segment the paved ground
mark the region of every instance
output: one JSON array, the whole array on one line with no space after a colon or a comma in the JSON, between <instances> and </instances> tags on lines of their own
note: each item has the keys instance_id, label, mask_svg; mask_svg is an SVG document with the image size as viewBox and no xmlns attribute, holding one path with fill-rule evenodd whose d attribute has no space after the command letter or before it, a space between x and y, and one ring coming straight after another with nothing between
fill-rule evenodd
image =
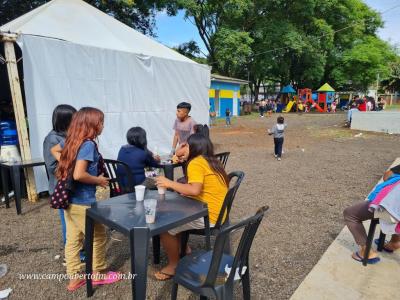
<instances>
[{"instance_id":1,"label":"paved ground","mask_svg":"<svg viewBox=\"0 0 400 300\"><path fill-rule=\"evenodd\" d=\"M218 151L232 151L227 167L228 171L242 170L247 174L239 191L231 214L235 221L248 215L264 204L270 205L271 210L260 227L252 248L251 261L251 278L253 299L289 299L293 293L343 228L342 211L347 205L364 197L377 181L385 169L398 155L400 136L368 133L359 134L342 127L345 115L325 115L315 114L303 115L291 114L286 116L288 127L283 160L279 162L272 157L272 139L266 135L266 128L273 125L275 118L243 117L233 121L233 127L227 128L220 124L212 130L211 135ZM10 299L24 299L32 297L39 299L82 299L85 295L84 288L71 295L65 291L66 282L19 280L18 273L61 273L65 271L59 260L55 260L54 256L61 253L60 230L56 212L49 208L44 200L38 204L23 203L23 216L16 216L14 206L10 209L0 208L0 263L6 263L10 269L9 273L0 280L0 290L10 287L14 290ZM110 240L107 254L111 267L126 273L129 269L129 252L126 240L122 238L121 242ZM130 284L125 281L111 286L101 287L96 290L94 299L126 299L130 294ZM169 299L170 283L153 281L152 272L159 267L150 264L148 279L148 299ZM197 299L188 292L180 288L179 299ZM192 239L193 249L201 247L202 240ZM238 286L237 299L241 299Z\"/></svg>"},{"instance_id":2,"label":"paved ground","mask_svg":"<svg viewBox=\"0 0 400 300\"><path fill-rule=\"evenodd\" d=\"M398 275L400 264L400 253L396 252L391 254L384 252L380 253L381 261L375 265L369 265L365 267L360 263L355 263L350 256L357 248L352 237L346 226L324 254L319 262L307 276L293 295L290 300L321 300L319 299L332 300L340 299L347 300L366 300L373 299L386 300L397 299L400 285L400 279ZM378 238L379 229L376 229L376 238ZM367 221L365 225L368 231L369 224Z\"/></svg>"},{"instance_id":3,"label":"paved ground","mask_svg":"<svg viewBox=\"0 0 400 300\"><path fill-rule=\"evenodd\" d=\"M354 263L350 256L358 248L348 228L345 226L338 236L329 247L322 257L298 288L292 296L290 300L298 300L307 299L311 300L324 299L330 300L341 299L361 300L374 299L388 300L398 298L398 291L400 284L400 279L398 275L400 263L400 253L397 251L393 253L387 253L384 251L379 254L381 261L377 264L364 267L361 263ZM400 164L400 158L397 158L390 167L396 166ZM368 233L370 221L363 223ZM379 225L375 233L375 238L379 238ZM377 248L374 244L372 248ZM390 239L389 235L386 240Z\"/></svg>"}]
</instances>

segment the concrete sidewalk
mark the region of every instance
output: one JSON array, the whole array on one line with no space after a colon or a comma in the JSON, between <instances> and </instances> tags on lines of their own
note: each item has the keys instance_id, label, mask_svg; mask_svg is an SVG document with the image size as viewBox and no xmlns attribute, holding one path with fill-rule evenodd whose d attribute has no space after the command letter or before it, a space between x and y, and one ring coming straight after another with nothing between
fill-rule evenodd
<instances>
[{"instance_id":1,"label":"concrete sidewalk","mask_svg":"<svg viewBox=\"0 0 400 300\"><path fill-rule=\"evenodd\" d=\"M292 296L290 300L334 300L338 299L343 300L365 300L369 299L378 300L389 300L400 299L400 249L393 253L388 253L384 252L379 253L381 260L378 264L365 266L351 258L351 254L357 250L358 248L348 228L344 228L323 255ZM400 158L398 158L392 163L391 167L395 166L400 164ZM379 238L379 224L375 233L375 238ZM369 222L363 222L367 232L369 228ZM377 249L374 243L372 248ZM389 235L386 239L390 239Z\"/></svg>"},{"instance_id":2,"label":"concrete sidewalk","mask_svg":"<svg viewBox=\"0 0 400 300\"><path fill-rule=\"evenodd\" d=\"M324 254L318 263L307 276L292 296L291 300L335 299L348 300L369 299L388 299L392 300L396 299L400 299L400 250L392 254L384 252L380 253L381 261L377 264L364 267L362 264L352 259L351 254L358 248L354 241L352 236L346 227L345 227ZM379 228L376 229L376 238L378 238L379 232ZM369 228L369 222L365 222L365 226Z\"/></svg>"}]
</instances>

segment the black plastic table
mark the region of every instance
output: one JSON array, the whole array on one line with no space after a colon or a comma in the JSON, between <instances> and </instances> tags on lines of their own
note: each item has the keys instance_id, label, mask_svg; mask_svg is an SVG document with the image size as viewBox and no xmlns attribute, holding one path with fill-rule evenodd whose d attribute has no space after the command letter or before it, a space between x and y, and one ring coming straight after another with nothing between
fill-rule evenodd
<instances>
[{"instance_id":1,"label":"black plastic table","mask_svg":"<svg viewBox=\"0 0 400 300\"><path fill-rule=\"evenodd\" d=\"M33 159L31 160L22 161L16 162L0 162L0 166L1 172L3 190L6 204L6 208L9 208L9 195L8 197L9 191L8 186L9 174L9 170L11 173L12 184L14 191L15 197L15 201L17 213L19 216L21 213L21 194L22 190L21 183L21 170L25 168L29 168L39 166L45 166L44 159Z\"/></svg>"},{"instance_id":2,"label":"black plastic table","mask_svg":"<svg viewBox=\"0 0 400 300\"><path fill-rule=\"evenodd\" d=\"M201 202L181 196L176 193L167 191L164 200L159 200L157 205L156 220L154 224L146 224L145 219L143 201L137 202L134 193L114 197L108 200L97 202L90 207L86 212L85 244L86 258L86 274L92 274L93 234L94 223L101 223L129 237L131 256L131 273L137 275L131 279L132 291L132 299L145 299L146 297L148 250L150 237L156 236L162 233L202 217L204 218L206 233L206 247L210 250L210 232L207 206ZM145 199L160 199L157 191L146 190ZM87 296L90 297L94 294L90 276L87 277Z\"/></svg>"}]
</instances>

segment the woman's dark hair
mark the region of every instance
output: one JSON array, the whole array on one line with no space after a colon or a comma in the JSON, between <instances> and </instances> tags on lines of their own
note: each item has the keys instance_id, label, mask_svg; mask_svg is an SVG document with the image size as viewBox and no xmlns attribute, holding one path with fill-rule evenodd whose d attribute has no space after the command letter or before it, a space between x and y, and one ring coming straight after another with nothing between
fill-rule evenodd
<instances>
[{"instance_id":1,"label":"woman's dark hair","mask_svg":"<svg viewBox=\"0 0 400 300\"><path fill-rule=\"evenodd\" d=\"M56 107L53 112L52 118L52 122L53 130L57 132L58 133L66 134L67 131L72 119L73 114L77 112L77 110L73 107L69 105L65 104L61 104Z\"/></svg>"},{"instance_id":2,"label":"woman's dark hair","mask_svg":"<svg viewBox=\"0 0 400 300\"><path fill-rule=\"evenodd\" d=\"M194 124L193 130L194 128L194 133L198 133L203 135L207 138L209 138L209 128L205 123L204 125L200 124L196 124L195 126Z\"/></svg>"},{"instance_id":3,"label":"woman's dark hair","mask_svg":"<svg viewBox=\"0 0 400 300\"><path fill-rule=\"evenodd\" d=\"M189 113L191 109L191 104L187 102L182 102L177 105L177 109L187 109Z\"/></svg>"},{"instance_id":4,"label":"woman's dark hair","mask_svg":"<svg viewBox=\"0 0 400 300\"><path fill-rule=\"evenodd\" d=\"M189 146L189 153L187 166L189 165L191 160L199 156L203 156L208 163L210 167L223 181L229 187L229 179L227 174L223 166L218 158L214 154L213 144L211 143L210 139L199 133L194 133L188 138L187 142Z\"/></svg>"},{"instance_id":5,"label":"woman's dark hair","mask_svg":"<svg viewBox=\"0 0 400 300\"><path fill-rule=\"evenodd\" d=\"M280 116L277 118L277 123L279 124L283 124L284 122L284 117Z\"/></svg>"},{"instance_id":6,"label":"woman's dark hair","mask_svg":"<svg viewBox=\"0 0 400 300\"><path fill-rule=\"evenodd\" d=\"M129 129L126 135L127 140L128 144L135 146L144 150L148 149L147 148L147 141L146 132L143 128L139 127L133 127Z\"/></svg>"}]
</instances>

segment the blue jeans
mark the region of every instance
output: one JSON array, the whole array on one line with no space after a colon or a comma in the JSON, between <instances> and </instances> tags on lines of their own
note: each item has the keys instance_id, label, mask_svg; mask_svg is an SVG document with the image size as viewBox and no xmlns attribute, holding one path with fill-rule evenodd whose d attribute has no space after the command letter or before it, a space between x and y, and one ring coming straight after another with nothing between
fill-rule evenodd
<instances>
[{"instance_id":1,"label":"blue jeans","mask_svg":"<svg viewBox=\"0 0 400 300\"><path fill-rule=\"evenodd\" d=\"M274 152L275 155L280 158L282 154L282 150L283 146L284 138L274 138L274 143L275 147Z\"/></svg>"},{"instance_id":2,"label":"blue jeans","mask_svg":"<svg viewBox=\"0 0 400 300\"><path fill-rule=\"evenodd\" d=\"M230 116L226 116L226 125L231 125L231 123Z\"/></svg>"},{"instance_id":3,"label":"blue jeans","mask_svg":"<svg viewBox=\"0 0 400 300\"><path fill-rule=\"evenodd\" d=\"M64 209L58 209L60 219L61 223L62 235L63 243L64 247L66 243L66 225L64 215Z\"/></svg>"}]
</instances>

